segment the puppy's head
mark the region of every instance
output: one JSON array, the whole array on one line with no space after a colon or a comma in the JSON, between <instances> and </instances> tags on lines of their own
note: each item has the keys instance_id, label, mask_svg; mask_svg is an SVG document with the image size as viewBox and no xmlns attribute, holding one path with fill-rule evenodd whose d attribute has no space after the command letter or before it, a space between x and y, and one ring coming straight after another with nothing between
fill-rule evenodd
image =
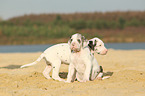
<instances>
[{"instance_id":1,"label":"puppy's head","mask_svg":"<svg viewBox=\"0 0 145 96\"><path fill-rule=\"evenodd\" d=\"M85 37L78 33L77 33L73 35L72 35L69 41L68 42L68 43L70 46L71 51L75 52L79 52L83 46L83 45L85 38Z\"/></svg>"},{"instance_id":2,"label":"puppy's head","mask_svg":"<svg viewBox=\"0 0 145 96\"><path fill-rule=\"evenodd\" d=\"M108 51L104 45L103 41L98 38L94 38L90 40L89 41L88 46L89 46L91 50L92 50L96 53L103 55L107 54L107 50Z\"/></svg>"}]
</instances>

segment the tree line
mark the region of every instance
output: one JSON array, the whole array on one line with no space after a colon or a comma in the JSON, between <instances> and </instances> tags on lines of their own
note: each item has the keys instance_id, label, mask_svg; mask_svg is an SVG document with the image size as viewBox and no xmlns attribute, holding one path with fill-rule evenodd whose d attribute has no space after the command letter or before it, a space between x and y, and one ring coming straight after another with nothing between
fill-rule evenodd
<instances>
[{"instance_id":1,"label":"tree line","mask_svg":"<svg viewBox=\"0 0 145 96\"><path fill-rule=\"evenodd\" d=\"M68 37L73 34L80 31L81 30L85 30L92 29L96 30L109 29L117 29L122 30L127 27L145 27L145 11L141 12L135 11L131 12L109 12L103 13L99 12L89 13L83 13L63 14L44 14L36 15L34 14L21 16L19 17L12 18L8 20L4 21L0 21L0 37L11 38L20 38L22 37L27 39L28 37L31 39L30 37L35 38L50 38L48 39L55 38L64 38ZM85 32L81 33L84 34L86 37L91 38L98 35L97 33L93 33L89 32L90 33Z\"/></svg>"}]
</instances>

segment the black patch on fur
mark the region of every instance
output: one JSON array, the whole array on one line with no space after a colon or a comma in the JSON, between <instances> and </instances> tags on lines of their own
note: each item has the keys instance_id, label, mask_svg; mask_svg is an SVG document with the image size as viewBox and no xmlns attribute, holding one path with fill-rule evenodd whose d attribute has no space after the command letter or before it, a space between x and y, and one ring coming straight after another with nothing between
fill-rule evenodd
<instances>
[{"instance_id":1,"label":"black patch on fur","mask_svg":"<svg viewBox=\"0 0 145 96\"><path fill-rule=\"evenodd\" d=\"M91 50L94 50L94 48L96 45L96 41L95 39L95 44L93 46L93 41L89 41L88 47L89 46Z\"/></svg>"},{"instance_id":2,"label":"black patch on fur","mask_svg":"<svg viewBox=\"0 0 145 96\"><path fill-rule=\"evenodd\" d=\"M103 72L103 69L101 65L100 68L100 72Z\"/></svg>"}]
</instances>

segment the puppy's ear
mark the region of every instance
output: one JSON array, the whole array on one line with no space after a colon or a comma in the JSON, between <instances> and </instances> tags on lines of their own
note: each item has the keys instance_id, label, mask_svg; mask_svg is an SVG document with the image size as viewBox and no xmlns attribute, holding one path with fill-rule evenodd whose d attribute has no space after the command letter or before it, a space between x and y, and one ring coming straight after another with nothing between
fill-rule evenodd
<instances>
[{"instance_id":1,"label":"puppy's ear","mask_svg":"<svg viewBox=\"0 0 145 96\"><path fill-rule=\"evenodd\" d=\"M82 43L83 48L85 44L84 44L86 40L87 39L83 36L81 37Z\"/></svg>"},{"instance_id":2,"label":"puppy's ear","mask_svg":"<svg viewBox=\"0 0 145 96\"><path fill-rule=\"evenodd\" d=\"M70 45L72 41L71 36L69 40L68 41L69 46Z\"/></svg>"},{"instance_id":3,"label":"puppy's ear","mask_svg":"<svg viewBox=\"0 0 145 96\"><path fill-rule=\"evenodd\" d=\"M94 50L93 41L89 41L88 47L89 46L91 50Z\"/></svg>"},{"instance_id":4,"label":"puppy's ear","mask_svg":"<svg viewBox=\"0 0 145 96\"><path fill-rule=\"evenodd\" d=\"M96 46L98 41L96 39L93 44L94 48Z\"/></svg>"},{"instance_id":5,"label":"puppy's ear","mask_svg":"<svg viewBox=\"0 0 145 96\"><path fill-rule=\"evenodd\" d=\"M81 38L83 42L87 40L86 39L85 36L82 36Z\"/></svg>"}]
</instances>

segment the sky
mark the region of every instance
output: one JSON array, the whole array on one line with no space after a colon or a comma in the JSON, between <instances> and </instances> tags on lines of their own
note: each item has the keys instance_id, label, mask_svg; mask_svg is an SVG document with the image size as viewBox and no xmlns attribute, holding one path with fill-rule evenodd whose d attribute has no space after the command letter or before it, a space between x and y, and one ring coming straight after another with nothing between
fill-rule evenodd
<instances>
[{"instance_id":1,"label":"sky","mask_svg":"<svg viewBox=\"0 0 145 96\"><path fill-rule=\"evenodd\" d=\"M0 19L1 17L4 21L5 20L9 19L13 17L31 14L37 14L46 13L44 14L51 13L67 13L84 12L108 12L115 11L145 11L145 0L0 0Z\"/></svg>"}]
</instances>

